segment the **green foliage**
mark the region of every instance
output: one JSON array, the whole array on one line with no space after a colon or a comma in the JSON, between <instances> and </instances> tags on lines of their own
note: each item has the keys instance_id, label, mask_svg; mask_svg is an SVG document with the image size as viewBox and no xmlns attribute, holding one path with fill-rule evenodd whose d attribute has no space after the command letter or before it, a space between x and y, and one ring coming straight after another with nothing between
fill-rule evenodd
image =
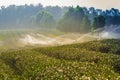
<instances>
[{"instance_id":1,"label":"green foliage","mask_svg":"<svg viewBox=\"0 0 120 80\"><path fill-rule=\"evenodd\" d=\"M91 30L90 21L86 15L83 19L83 21L82 21L80 26L82 26L80 28L81 32L89 32Z\"/></svg>"},{"instance_id":2,"label":"green foliage","mask_svg":"<svg viewBox=\"0 0 120 80\"><path fill-rule=\"evenodd\" d=\"M93 25L95 29L97 28L101 28L105 26L105 17L102 15L100 15L94 18L94 20Z\"/></svg>"},{"instance_id":3,"label":"green foliage","mask_svg":"<svg viewBox=\"0 0 120 80\"><path fill-rule=\"evenodd\" d=\"M119 64L120 60L120 55L115 53L119 48L120 46L120 40L102 40L100 41L93 41L85 43L77 44L66 45L54 47L36 48L32 49L16 50L11 50L0 52L0 79L3 80L5 79L8 80L48 80L46 79L53 80L97 80L107 80L105 79L114 80L118 80L120 79L119 75L120 76L119 70L120 68ZM101 47L105 48L105 52L103 48L102 50ZM106 54L106 47L107 49L110 48L108 49Z\"/></svg>"},{"instance_id":4,"label":"green foliage","mask_svg":"<svg viewBox=\"0 0 120 80\"><path fill-rule=\"evenodd\" d=\"M58 29L62 30L60 31L71 32L79 32L83 33L84 32L88 32L90 28L90 19L89 21L88 16L86 16L83 10L84 9L78 6L76 8L70 7L69 10L68 10L60 21L58 25Z\"/></svg>"},{"instance_id":5,"label":"green foliage","mask_svg":"<svg viewBox=\"0 0 120 80\"><path fill-rule=\"evenodd\" d=\"M37 26L39 26L43 28L53 28L55 25L55 21L53 17L50 13L44 11L40 11L36 16L35 19L35 23L36 21Z\"/></svg>"},{"instance_id":6,"label":"green foliage","mask_svg":"<svg viewBox=\"0 0 120 80\"><path fill-rule=\"evenodd\" d=\"M114 62L113 66L116 72L120 73L120 58L119 58Z\"/></svg>"}]
</instances>

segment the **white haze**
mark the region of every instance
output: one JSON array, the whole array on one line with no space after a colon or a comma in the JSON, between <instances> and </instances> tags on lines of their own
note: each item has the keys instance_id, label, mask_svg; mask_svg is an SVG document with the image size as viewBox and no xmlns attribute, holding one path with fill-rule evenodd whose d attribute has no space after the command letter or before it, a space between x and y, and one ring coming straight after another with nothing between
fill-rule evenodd
<instances>
[{"instance_id":1,"label":"white haze","mask_svg":"<svg viewBox=\"0 0 120 80\"><path fill-rule=\"evenodd\" d=\"M67 44L78 43L85 42L93 40L96 40L98 37L94 35L93 37L91 34L92 33L85 34L81 34L83 35L76 33L70 33L62 35L56 36L54 37L46 36L43 34L35 34L31 33L33 34L28 34L24 35L24 37L20 39L20 42L24 45L37 45L35 44L44 45L50 45L48 46L52 45L50 46L55 45L62 45Z\"/></svg>"},{"instance_id":2,"label":"white haze","mask_svg":"<svg viewBox=\"0 0 120 80\"><path fill-rule=\"evenodd\" d=\"M107 39L115 39L120 38L120 24L119 26L117 25L112 25L110 26L106 26L103 32L101 32L100 36L102 37L100 38Z\"/></svg>"},{"instance_id":3,"label":"white haze","mask_svg":"<svg viewBox=\"0 0 120 80\"><path fill-rule=\"evenodd\" d=\"M94 40L109 39L115 39L120 38L120 26L115 25L112 25L108 27L107 25L104 29L100 29L96 30L92 33L91 32L86 34L72 33L65 34L59 35L53 37L42 34L38 34L40 33L36 34L32 33L24 35L25 36L21 38L20 41L25 45L37 45L35 44L44 45L61 45L68 44L77 43L86 42Z\"/></svg>"},{"instance_id":4,"label":"white haze","mask_svg":"<svg viewBox=\"0 0 120 80\"><path fill-rule=\"evenodd\" d=\"M116 39L120 38L120 26L114 25L110 25L112 26L107 26L104 28L95 30L95 31L88 33L84 34L76 33L62 33L57 31L57 32L38 30L30 30L18 31L20 30L16 31L17 30L13 31L9 30L5 31L0 31L0 50L2 49L15 48L31 46L42 46L40 47L47 46L53 46L69 44L77 43L81 43L95 40L108 39Z\"/></svg>"}]
</instances>

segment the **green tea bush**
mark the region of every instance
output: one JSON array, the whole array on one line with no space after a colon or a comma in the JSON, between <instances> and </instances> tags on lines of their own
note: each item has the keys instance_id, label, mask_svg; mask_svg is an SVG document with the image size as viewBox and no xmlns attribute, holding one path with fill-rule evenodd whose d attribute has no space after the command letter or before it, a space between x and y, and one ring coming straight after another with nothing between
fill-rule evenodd
<instances>
[{"instance_id":1,"label":"green tea bush","mask_svg":"<svg viewBox=\"0 0 120 80\"><path fill-rule=\"evenodd\" d=\"M52 47L36 48L32 49L12 50L8 50L1 52L0 53L0 79L3 80L108 80L119 80L120 78L120 55L117 54L117 50L119 54L120 43L119 40L102 40L100 41L93 41L85 43L75 44L67 45Z\"/></svg>"}]
</instances>

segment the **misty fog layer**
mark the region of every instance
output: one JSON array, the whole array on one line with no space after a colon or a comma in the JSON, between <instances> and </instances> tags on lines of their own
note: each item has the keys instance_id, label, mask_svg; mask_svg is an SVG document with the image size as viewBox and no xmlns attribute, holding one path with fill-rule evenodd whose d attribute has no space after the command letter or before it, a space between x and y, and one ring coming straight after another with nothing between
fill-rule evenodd
<instances>
[{"instance_id":1,"label":"misty fog layer","mask_svg":"<svg viewBox=\"0 0 120 80\"><path fill-rule=\"evenodd\" d=\"M118 29L114 29L114 26L110 26L112 27L106 30L107 26L106 26L104 30L104 28L95 30L94 32L84 33L86 34L76 33L66 33L55 31L51 30L53 31L47 30L1 30L0 33L0 49L15 48L30 46L42 46L40 47L47 46L53 46L62 45L75 43L79 43L91 41L95 40L108 39L113 39L120 38L120 34L118 30ZM117 27L119 28L119 26Z\"/></svg>"},{"instance_id":2,"label":"misty fog layer","mask_svg":"<svg viewBox=\"0 0 120 80\"><path fill-rule=\"evenodd\" d=\"M113 39L120 38L120 33L117 33L115 30L115 32L110 30L110 31L103 30L103 31L92 33L91 32L89 33L84 34L76 33L67 33L58 35L52 34L47 35L39 33L35 34L35 33L24 34L24 36L19 39L21 41L18 43L22 43L24 45L34 45L38 44L42 46L44 45L48 46L61 45L67 44L78 43L91 41L95 40L108 39ZM51 35L53 36L50 36Z\"/></svg>"},{"instance_id":3,"label":"misty fog layer","mask_svg":"<svg viewBox=\"0 0 120 80\"><path fill-rule=\"evenodd\" d=\"M60 35L56 35L53 37L54 36L50 36L43 34L38 34L40 33L34 34L35 33L31 33L29 34L24 34L24 37L19 38L19 43L23 44L24 46L29 45L27 46L31 45L35 45L39 44L39 46L50 46L61 45L68 44L84 42L94 40L98 39L97 38L97 36L92 36L90 33L86 34L71 33ZM50 34L53 35L55 34Z\"/></svg>"},{"instance_id":4,"label":"misty fog layer","mask_svg":"<svg viewBox=\"0 0 120 80\"><path fill-rule=\"evenodd\" d=\"M120 38L120 25L113 25L109 26L105 26L104 32L103 30L100 35L101 35L101 38L108 39L108 38L111 39L115 39Z\"/></svg>"},{"instance_id":5,"label":"misty fog layer","mask_svg":"<svg viewBox=\"0 0 120 80\"><path fill-rule=\"evenodd\" d=\"M94 38L91 34L91 33L84 34L76 33L65 33L59 32L59 35L58 32L52 31L45 31L41 30L43 31L35 30L6 30L2 31L4 30L0 31L0 46L2 49L11 48L23 47L30 46L54 46L59 45L70 44L80 42L84 42L90 40L88 41L93 40L97 39L96 38L94 35Z\"/></svg>"}]
</instances>

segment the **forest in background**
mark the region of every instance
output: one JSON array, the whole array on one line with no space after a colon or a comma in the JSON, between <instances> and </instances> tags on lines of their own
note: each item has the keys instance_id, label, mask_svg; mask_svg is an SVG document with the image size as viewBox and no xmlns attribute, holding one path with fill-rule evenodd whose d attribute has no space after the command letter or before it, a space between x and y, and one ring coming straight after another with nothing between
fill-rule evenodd
<instances>
[{"instance_id":1,"label":"forest in background","mask_svg":"<svg viewBox=\"0 0 120 80\"><path fill-rule=\"evenodd\" d=\"M18 6L14 5L9 5L8 7L2 6L1 5L0 14L0 29L8 29L31 28L40 28L53 29L57 29L64 32L77 32L84 33L92 31L93 29L102 28L105 26L118 25L120 25L120 12L118 9L112 8L109 10L96 9L93 7L88 8L84 7L77 6L75 7L69 6L71 7L65 7L53 6L49 6L43 7L43 5L39 4L35 6L35 5L32 4L30 5L25 4L25 5Z\"/></svg>"}]
</instances>

